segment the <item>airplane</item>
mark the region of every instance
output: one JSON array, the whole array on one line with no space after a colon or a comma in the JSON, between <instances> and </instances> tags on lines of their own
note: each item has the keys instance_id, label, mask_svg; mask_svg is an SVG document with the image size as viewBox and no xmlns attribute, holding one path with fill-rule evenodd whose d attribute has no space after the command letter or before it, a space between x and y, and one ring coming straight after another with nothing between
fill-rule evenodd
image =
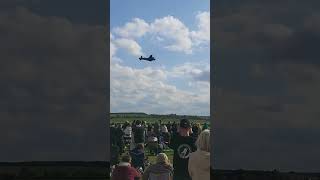
<instances>
[{"instance_id":1,"label":"airplane","mask_svg":"<svg viewBox=\"0 0 320 180\"><path fill-rule=\"evenodd\" d=\"M141 56L139 59L140 60L153 61L155 61L155 58L151 55L147 58L145 58Z\"/></svg>"}]
</instances>

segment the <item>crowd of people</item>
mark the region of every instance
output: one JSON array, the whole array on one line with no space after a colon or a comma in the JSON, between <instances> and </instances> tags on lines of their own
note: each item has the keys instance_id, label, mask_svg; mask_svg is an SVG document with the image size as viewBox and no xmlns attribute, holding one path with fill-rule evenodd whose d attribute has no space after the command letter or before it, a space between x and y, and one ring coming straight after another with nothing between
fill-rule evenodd
<instances>
[{"instance_id":1,"label":"crowd of people","mask_svg":"<svg viewBox=\"0 0 320 180\"><path fill-rule=\"evenodd\" d=\"M187 119L181 119L179 123L172 122L164 123L160 121L153 124L138 120L131 123L127 122L123 124L111 124L111 180L134 180L138 179L147 180L206 180L210 178L210 132L207 122L202 125L198 123L193 124ZM156 163L150 164L146 155L147 149L151 155L156 155ZM173 163L172 165L165 151L167 149L173 149ZM127 154L125 149L129 149Z\"/></svg>"}]
</instances>

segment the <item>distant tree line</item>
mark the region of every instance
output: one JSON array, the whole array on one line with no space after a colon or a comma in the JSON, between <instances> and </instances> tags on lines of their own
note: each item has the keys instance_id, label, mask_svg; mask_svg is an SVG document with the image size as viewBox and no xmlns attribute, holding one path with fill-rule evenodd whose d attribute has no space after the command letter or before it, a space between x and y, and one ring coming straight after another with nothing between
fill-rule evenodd
<instances>
[{"instance_id":1,"label":"distant tree line","mask_svg":"<svg viewBox=\"0 0 320 180\"><path fill-rule=\"evenodd\" d=\"M199 116L181 115L173 114L163 115L155 114L137 113L110 113L110 117L113 118L157 118L161 119L168 118L180 119L185 118L197 120L210 120L210 116Z\"/></svg>"}]
</instances>

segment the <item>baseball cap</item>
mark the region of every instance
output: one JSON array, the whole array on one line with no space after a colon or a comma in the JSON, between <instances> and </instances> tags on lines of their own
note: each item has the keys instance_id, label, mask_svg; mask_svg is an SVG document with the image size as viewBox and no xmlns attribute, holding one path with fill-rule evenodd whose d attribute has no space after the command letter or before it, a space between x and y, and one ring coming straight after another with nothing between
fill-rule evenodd
<instances>
[{"instance_id":1,"label":"baseball cap","mask_svg":"<svg viewBox=\"0 0 320 180\"><path fill-rule=\"evenodd\" d=\"M180 122L180 127L185 128L191 128L191 125L189 120L187 119L181 119Z\"/></svg>"}]
</instances>

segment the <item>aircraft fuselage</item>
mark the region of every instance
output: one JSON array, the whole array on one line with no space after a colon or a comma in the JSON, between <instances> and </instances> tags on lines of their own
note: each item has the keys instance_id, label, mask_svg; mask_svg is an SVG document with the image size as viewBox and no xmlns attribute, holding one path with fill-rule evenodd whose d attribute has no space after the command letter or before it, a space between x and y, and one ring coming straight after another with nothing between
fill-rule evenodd
<instances>
[{"instance_id":1,"label":"aircraft fuselage","mask_svg":"<svg viewBox=\"0 0 320 180\"><path fill-rule=\"evenodd\" d=\"M156 59L154 58L141 58L140 56L139 60L153 61Z\"/></svg>"}]
</instances>

